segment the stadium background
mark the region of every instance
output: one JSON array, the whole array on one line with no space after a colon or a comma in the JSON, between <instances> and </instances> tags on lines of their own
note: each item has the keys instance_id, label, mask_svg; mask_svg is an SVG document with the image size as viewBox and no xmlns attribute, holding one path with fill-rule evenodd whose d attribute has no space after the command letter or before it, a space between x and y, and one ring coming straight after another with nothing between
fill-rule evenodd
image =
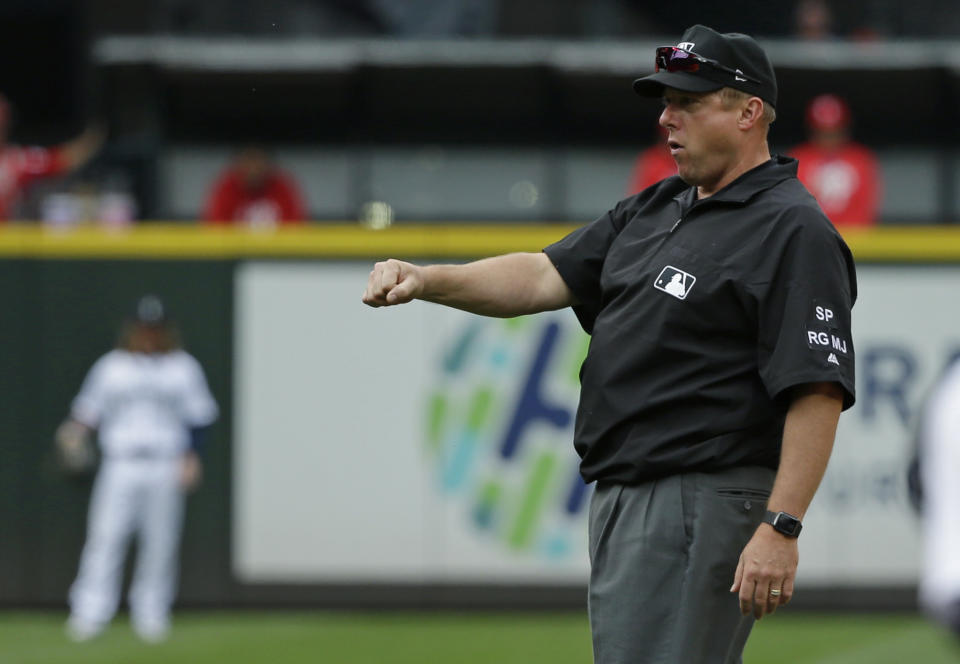
<instances>
[{"instance_id":1,"label":"stadium background","mask_svg":"<svg viewBox=\"0 0 960 664\"><path fill-rule=\"evenodd\" d=\"M562 319L497 326L424 309L392 316L362 309L358 296L370 261L389 255L420 260L462 260L510 250L536 250L622 198L632 160L650 141L658 108L631 96L628 81L649 69L650 51L694 21L762 34L780 78L781 100L771 142L777 151L803 140L803 104L819 91L843 93L853 107L856 137L878 150L887 187L878 228L845 233L861 268L864 318L855 331L861 401L838 438L839 455L815 507L828 527L810 529L802 565L814 560L792 614L776 619L788 636L823 615L810 634L823 635L835 619L853 626L864 612L896 612L862 627L865 642L895 633L909 653L937 638L914 623L917 546L903 481L915 411L938 368L960 349L951 303L960 272L960 162L956 126L960 111L960 33L948 2L864 2L859 12L833 2L838 40L812 44L790 34L791 3L733 3L722 11L700 2L674 13L627 2L495 2L409 3L405 12L385 3L293 2L126 3L6 2L0 10L0 87L16 104L15 142L62 141L98 117L111 129L104 153L78 175L29 192L36 206L53 188L125 186L136 198L143 221L121 232L90 225L67 231L22 222L0 229L2 325L0 512L0 631L9 630L2 661L33 661L28 625L54 639L82 540L89 479L69 480L55 473L50 440L88 366L113 340L122 314L142 291L158 291L169 301L224 410L208 451L205 486L191 501L184 541L180 605L194 623L211 615L204 640L234 640L244 617L208 610L323 610L327 621L356 620L387 643L435 623L437 614L397 614L394 627L351 611L468 611L528 610L563 631L582 629L584 561L577 557L577 492L571 479L566 386L547 395L553 418L517 437L533 455L528 465L496 466L490 452L524 409L524 380L539 349L556 350L548 384L564 386L581 346L574 327ZM205 186L239 144L265 142L305 186L313 225L269 234L195 227ZM379 386L396 382L399 371L409 380L409 395L391 410L376 404ZM488 363L457 373L456 349L484 347ZM890 652L784 661L903 661ZM391 228L371 230L370 202L390 210ZM406 661L397 650L370 661Z\"/></svg>"}]
</instances>

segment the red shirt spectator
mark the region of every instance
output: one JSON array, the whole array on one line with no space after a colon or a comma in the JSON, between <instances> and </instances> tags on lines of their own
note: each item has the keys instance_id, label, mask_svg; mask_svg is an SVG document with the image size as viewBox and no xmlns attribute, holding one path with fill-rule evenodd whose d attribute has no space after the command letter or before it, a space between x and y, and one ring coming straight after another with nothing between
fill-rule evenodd
<instances>
[{"instance_id":1,"label":"red shirt spectator","mask_svg":"<svg viewBox=\"0 0 960 664\"><path fill-rule=\"evenodd\" d=\"M235 161L214 183L205 205L204 220L211 224L231 224L255 227L273 227L277 225L304 224L306 215L303 201L296 181L289 175L275 166L263 149L249 148L240 153Z\"/></svg>"},{"instance_id":2,"label":"red shirt spectator","mask_svg":"<svg viewBox=\"0 0 960 664\"><path fill-rule=\"evenodd\" d=\"M833 95L821 95L812 100L807 111L807 124L811 131L810 140L792 149L790 155L799 160L798 177L817 199L825 213L836 226L868 226L876 223L882 184L877 160L872 150L851 140L849 135L850 111L843 100Z\"/></svg>"},{"instance_id":3,"label":"red shirt spectator","mask_svg":"<svg viewBox=\"0 0 960 664\"><path fill-rule=\"evenodd\" d=\"M44 177L59 175L75 169L86 163L99 149L104 139L103 129L89 129L79 136L59 146L50 148L10 145L6 143L11 116L10 106L5 97L0 94L0 223L6 221L24 189L34 180Z\"/></svg>"},{"instance_id":4,"label":"red shirt spectator","mask_svg":"<svg viewBox=\"0 0 960 664\"><path fill-rule=\"evenodd\" d=\"M11 211L25 187L34 179L62 174L68 169L60 149L53 148L5 146L0 149L0 222L8 219Z\"/></svg>"},{"instance_id":5,"label":"red shirt spectator","mask_svg":"<svg viewBox=\"0 0 960 664\"><path fill-rule=\"evenodd\" d=\"M677 166L666 144L666 131L658 125L658 140L654 145L641 152L635 163L628 186L628 195L634 194L666 178L677 174Z\"/></svg>"}]
</instances>

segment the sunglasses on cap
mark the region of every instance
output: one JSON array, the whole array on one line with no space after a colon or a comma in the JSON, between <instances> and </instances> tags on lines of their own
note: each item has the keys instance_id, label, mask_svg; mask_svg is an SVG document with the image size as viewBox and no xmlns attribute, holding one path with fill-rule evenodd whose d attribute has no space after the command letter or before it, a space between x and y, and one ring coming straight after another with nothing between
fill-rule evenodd
<instances>
[{"instance_id":1,"label":"sunglasses on cap","mask_svg":"<svg viewBox=\"0 0 960 664\"><path fill-rule=\"evenodd\" d=\"M733 75L736 80L753 82L758 85L762 83L754 78L749 76L738 70L726 66L713 59L706 58L697 54L672 46L663 46L656 49L655 72L665 70L672 73L677 72L694 73L700 70L701 65L708 65L716 69Z\"/></svg>"}]
</instances>

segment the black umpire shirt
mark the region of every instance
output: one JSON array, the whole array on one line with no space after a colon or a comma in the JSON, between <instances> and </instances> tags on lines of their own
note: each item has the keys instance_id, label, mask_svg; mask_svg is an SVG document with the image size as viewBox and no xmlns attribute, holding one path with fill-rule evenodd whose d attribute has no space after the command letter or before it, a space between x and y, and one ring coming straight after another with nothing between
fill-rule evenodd
<instances>
[{"instance_id":1,"label":"black umpire shirt","mask_svg":"<svg viewBox=\"0 0 960 664\"><path fill-rule=\"evenodd\" d=\"M777 467L790 387L813 382L835 382L843 386L845 410L854 403L854 352L850 332L850 312L856 297L855 265L848 247L796 176L797 161L778 156L744 174L714 195L698 201L695 190L675 175L617 204L611 211L544 250L580 303L574 310L592 342L581 370L581 395L574 430L584 481L604 480L629 484L686 471L706 471L741 465Z\"/></svg>"}]
</instances>

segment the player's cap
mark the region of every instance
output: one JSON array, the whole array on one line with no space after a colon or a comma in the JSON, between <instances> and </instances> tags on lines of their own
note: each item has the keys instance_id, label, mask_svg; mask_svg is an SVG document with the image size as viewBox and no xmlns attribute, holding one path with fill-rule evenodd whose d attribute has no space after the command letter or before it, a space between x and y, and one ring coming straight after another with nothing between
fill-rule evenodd
<instances>
[{"instance_id":1,"label":"player's cap","mask_svg":"<svg viewBox=\"0 0 960 664\"><path fill-rule=\"evenodd\" d=\"M759 97L775 108L777 101L777 82L772 64L764 51L752 37L739 33L719 33L708 27L698 24L687 29L676 46L664 46L656 49L654 73L634 81L633 86L638 95L655 97L662 95L664 86L692 92L707 92L726 87L737 89Z\"/></svg>"},{"instance_id":2,"label":"player's cap","mask_svg":"<svg viewBox=\"0 0 960 664\"><path fill-rule=\"evenodd\" d=\"M154 295L145 295L137 301L133 314L133 320L138 323L151 326L160 326L166 324L167 320L167 315L165 306L161 299Z\"/></svg>"},{"instance_id":3,"label":"player's cap","mask_svg":"<svg viewBox=\"0 0 960 664\"><path fill-rule=\"evenodd\" d=\"M812 99L806 108L806 123L811 129L829 131L843 129L849 126L851 118L850 108L843 99L836 95L830 94L822 94Z\"/></svg>"}]
</instances>

